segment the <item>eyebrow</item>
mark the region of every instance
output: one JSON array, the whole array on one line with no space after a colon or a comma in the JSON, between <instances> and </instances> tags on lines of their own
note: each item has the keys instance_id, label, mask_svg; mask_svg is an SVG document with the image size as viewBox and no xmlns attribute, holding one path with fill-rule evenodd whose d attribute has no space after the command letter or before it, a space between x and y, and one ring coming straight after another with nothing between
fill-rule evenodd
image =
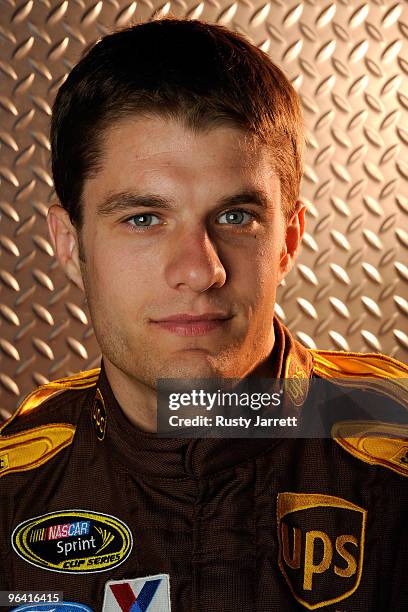
<instances>
[{"instance_id":1,"label":"eyebrow","mask_svg":"<svg viewBox=\"0 0 408 612\"><path fill-rule=\"evenodd\" d=\"M156 194L144 194L128 191L123 191L109 194L97 207L97 214L101 216L108 216L140 207L169 210L176 210L177 207L174 199L170 198L165 198ZM221 198L218 202L216 208L219 208L249 204L255 204L261 208L266 209L271 205L270 198L266 192L260 189L244 189L235 194Z\"/></svg>"}]
</instances>

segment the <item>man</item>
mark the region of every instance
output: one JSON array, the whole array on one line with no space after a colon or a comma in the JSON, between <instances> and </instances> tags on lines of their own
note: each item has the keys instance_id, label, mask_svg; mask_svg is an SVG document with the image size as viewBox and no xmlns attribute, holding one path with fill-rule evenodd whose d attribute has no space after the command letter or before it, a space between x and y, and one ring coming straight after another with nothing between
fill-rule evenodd
<instances>
[{"instance_id":1,"label":"man","mask_svg":"<svg viewBox=\"0 0 408 612\"><path fill-rule=\"evenodd\" d=\"M305 350L274 316L275 290L294 262L304 229L304 208L299 199L303 137L299 99L284 74L244 38L216 25L167 19L136 26L103 38L73 69L57 95L52 118L52 157L54 181L60 205L51 207L48 219L55 252L68 277L84 290L103 357L102 368L48 384L32 393L1 431L1 588L6 591L62 591L65 600L97 610L256 611L316 609L362 611L406 609L404 506L407 499L407 430L399 423L382 423L376 437L346 435L336 416L363 402L374 404L386 394L389 407L397 410L407 404L405 387L398 379L408 376L408 367L384 356ZM329 391L322 391L323 409L334 416L336 439L195 439L159 438L156 432L157 379L295 379L302 383L285 400L301 414L313 405L310 381L337 376L350 391L328 401Z\"/></svg>"}]
</instances>

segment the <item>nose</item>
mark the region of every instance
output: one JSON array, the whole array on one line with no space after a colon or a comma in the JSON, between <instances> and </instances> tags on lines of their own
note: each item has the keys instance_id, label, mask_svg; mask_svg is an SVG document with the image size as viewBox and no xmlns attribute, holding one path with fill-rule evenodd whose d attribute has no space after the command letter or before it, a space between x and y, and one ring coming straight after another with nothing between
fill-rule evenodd
<instances>
[{"instance_id":1,"label":"nose","mask_svg":"<svg viewBox=\"0 0 408 612\"><path fill-rule=\"evenodd\" d=\"M204 227L192 232L186 232L176 238L171 247L165 271L165 275L168 285L173 288L178 288L186 287L197 293L201 293L211 288L220 288L226 283L226 271L220 259L215 246Z\"/></svg>"}]
</instances>

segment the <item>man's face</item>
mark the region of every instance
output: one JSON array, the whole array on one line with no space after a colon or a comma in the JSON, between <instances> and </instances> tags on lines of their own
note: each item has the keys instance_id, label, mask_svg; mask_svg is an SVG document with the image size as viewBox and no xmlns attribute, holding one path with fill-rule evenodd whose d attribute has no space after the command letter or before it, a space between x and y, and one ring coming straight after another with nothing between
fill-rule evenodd
<instances>
[{"instance_id":1,"label":"man's face","mask_svg":"<svg viewBox=\"0 0 408 612\"><path fill-rule=\"evenodd\" d=\"M96 336L106 362L132 378L154 388L159 377L243 377L252 371L268 356L274 344L273 319L276 288L289 265L287 223L282 212L279 181L272 169L270 152L240 130L230 127L217 127L206 132L194 133L180 123L157 117L147 118L136 117L119 122L105 133L101 168L95 176L85 182L82 202L84 214L81 236L85 260L81 265L81 272ZM185 314L210 317L209 321L181 321ZM169 316L179 320L168 322Z\"/></svg>"}]
</instances>

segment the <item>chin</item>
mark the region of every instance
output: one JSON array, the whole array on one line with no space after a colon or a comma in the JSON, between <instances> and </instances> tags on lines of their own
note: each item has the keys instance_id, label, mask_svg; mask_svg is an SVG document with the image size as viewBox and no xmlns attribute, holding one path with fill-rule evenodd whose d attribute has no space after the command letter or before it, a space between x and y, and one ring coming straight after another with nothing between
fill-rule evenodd
<instances>
[{"instance_id":1,"label":"chin","mask_svg":"<svg viewBox=\"0 0 408 612\"><path fill-rule=\"evenodd\" d=\"M205 351L199 350L191 350L180 356L175 357L173 361L167 369L168 373L162 377L175 378L206 378L223 377L222 373L213 360Z\"/></svg>"}]
</instances>

